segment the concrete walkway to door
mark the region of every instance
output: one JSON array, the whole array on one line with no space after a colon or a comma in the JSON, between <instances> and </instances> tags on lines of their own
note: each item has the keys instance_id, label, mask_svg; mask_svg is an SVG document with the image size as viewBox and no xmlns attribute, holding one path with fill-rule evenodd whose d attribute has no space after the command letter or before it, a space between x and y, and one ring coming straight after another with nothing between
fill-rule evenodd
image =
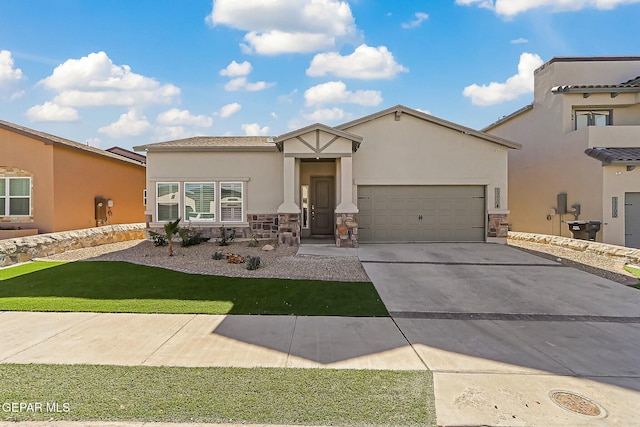
<instances>
[{"instance_id":1,"label":"concrete walkway to door","mask_svg":"<svg viewBox=\"0 0 640 427\"><path fill-rule=\"evenodd\" d=\"M438 425L525 425L529 426L632 425L640 418L640 297L640 291L535 256L511 247L492 244L433 244L362 245L358 250L358 256L399 328L425 363L434 373ZM580 402L583 408L591 409L590 415L580 414L560 406L553 397L560 391L568 392L562 400L575 410Z\"/></svg>"}]
</instances>

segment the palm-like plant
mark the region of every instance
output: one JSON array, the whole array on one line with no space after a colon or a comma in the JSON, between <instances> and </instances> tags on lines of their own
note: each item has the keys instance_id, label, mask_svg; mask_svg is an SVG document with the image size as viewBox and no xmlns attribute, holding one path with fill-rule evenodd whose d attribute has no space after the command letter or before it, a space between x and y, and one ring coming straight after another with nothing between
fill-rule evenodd
<instances>
[{"instance_id":1,"label":"palm-like plant","mask_svg":"<svg viewBox=\"0 0 640 427\"><path fill-rule=\"evenodd\" d=\"M164 225L165 234L166 234L168 242L168 255L173 257L173 246L172 239L174 235L178 233L179 227L180 218L173 222L169 222Z\"/></svg>"}]
</instances>

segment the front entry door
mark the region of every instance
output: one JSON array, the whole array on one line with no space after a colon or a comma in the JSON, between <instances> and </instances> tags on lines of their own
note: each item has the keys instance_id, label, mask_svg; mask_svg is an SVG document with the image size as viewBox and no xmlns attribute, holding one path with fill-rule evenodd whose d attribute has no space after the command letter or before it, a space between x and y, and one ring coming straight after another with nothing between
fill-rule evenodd
<instances>
[{"instance_id":1,"label":"front entry door","mask_svg":"<svg viewBox=\"0 0 640 427\"><path fill-rule=\"evenodd\" d=\"M335 186L333 177L311 177L311 182L310 203L311 207L310 214L310 233L313 235L334 235L334 200Z\"/></svg>"}]
</instances>

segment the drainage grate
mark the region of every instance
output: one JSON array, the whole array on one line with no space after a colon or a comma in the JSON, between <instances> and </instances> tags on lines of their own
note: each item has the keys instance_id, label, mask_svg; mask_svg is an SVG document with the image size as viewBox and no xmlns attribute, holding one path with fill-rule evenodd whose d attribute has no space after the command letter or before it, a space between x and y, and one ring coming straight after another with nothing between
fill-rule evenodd
<instances>
[{"instance_id":1,"label":"drainage grate","mask_svg":"<svg viewBox=\"0 0 640 427\"><path fill-rule=\"evenodd\" d=\"M404 311L400 312L390 312L391 317L395 318L416 319L449 320L494 320L517 321L543 321L566 322L594 322L617 323L623 323L627 324L634 323L640 323L640 317L605 316L587 315L564 315L542 314L522 314L500 313L466 313L444 312L421 312Z\"/></svg>"},{"instance_id":2,"label":"drainage grate","mask_svg":"<svg viewBox=\"0 0 640 427\"><path fill-rule=\"evenodd\" d=\"M593 417L602 417L606 415L605 410L601 406L585 397L579 395L568 391L552 391L549 395L553 402L562 408L577 414Z\"/></svg>"}]
</instances>

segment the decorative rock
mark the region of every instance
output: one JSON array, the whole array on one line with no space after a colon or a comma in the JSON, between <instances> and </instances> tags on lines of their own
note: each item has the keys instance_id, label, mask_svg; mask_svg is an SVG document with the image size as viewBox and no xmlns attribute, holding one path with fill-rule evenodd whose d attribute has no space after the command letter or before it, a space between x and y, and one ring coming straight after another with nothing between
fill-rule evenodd
<instances>
[{"instance_id":1,"label":"decorative rock","mask_svg":"<svg viewBox=\"0 0 640 427\"><path fill-rule=\"evenodd\" d=\"M266 246L265 244L262 248L263 251L271 251L275 249L275 247L271 245L267 244Z\"/></svg>"}]
</instances>

